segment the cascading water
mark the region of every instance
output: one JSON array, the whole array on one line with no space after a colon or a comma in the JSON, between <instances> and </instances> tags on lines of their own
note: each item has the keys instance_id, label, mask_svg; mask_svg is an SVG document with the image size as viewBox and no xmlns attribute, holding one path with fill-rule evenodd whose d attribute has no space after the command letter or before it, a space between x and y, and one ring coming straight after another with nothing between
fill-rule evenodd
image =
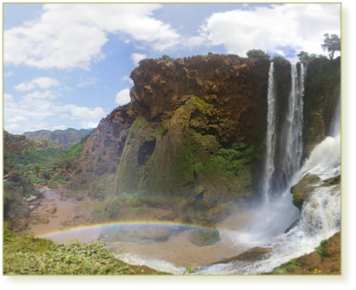
<instances>
[{"instance_id":1,"label":"cascading water","mask_svg":"<svg viewBox=\"0 0 356 290\"><path fill-rule=\"evenodd\" d=\"M304 69L304 65L300 63L300 75L298 76L297 64L293 63L291 65L291 90L289 98L288 109L286 119L281 138L281 146L282 150L281 158L279 161L280 167L280 171L276 178L275 183L279 185L276 189L277 193L283 192L290 187L290 182L293 175L300 167L303 147L302 138L303 112L303 103L304 81L305 74Z\"/></svg>"},{"instance_id":2,"label":"cascading water","mask_svg":"<svg viewBox=\"0 0 356 290\"><path fill-rule=\"evenodd\" d=\"M318 175L322 180L340 174L340 98L336 108L330 130L331 136L327 136L323 141L314 148L309 157L300 169L302 150L302 125L303 103L302 99L304 87L304 68L301 64L299 81L296 74L296 66L292 64L292 87L285 130L281 141L285 140L285 154L281 156L286 164L283 168L286 188L278 197L273 199L270 204L265 206L258 210L252 225L245 234L253 241L257 237L253 233L259 230L261 236L266 236L266 230L271 230L270 226L280 227L284 218L293 216L291 211L293 207L291 199L290 186L297 183L306 173ZM299 221L295 227L286 234L282 233L274 235L273 239L264 242L266 246L273 249L263 260L247 262L237 261L228 264L219 264L205 268L199 273L204 274L216 273L231 274L256 274L270 271L282 264L315 250L321 240L328 238L340 230L340 185L328 186L322 186L323 180L315 185L314 191L309 196L308 202L303 205ZM270 212L266 212L265 208L271 208ZM261 228L261 224L269 225ZM252 242L253 247L259 245Z\"/></svg>"},{"instance_id":3,"label":"cascading water","mask_svg":"<svg viewBox=\"0 0 356 290\"><path fill-rule=\"evenodd\" d=\"M263 188L265 203L269 204L269 199L271 187L271 180L274 170L274 163L275 141L275 120L276 116L275 109L275 100L274 77L274 65L272 61L269 68L268 89L268 97L267 95L268 102L267 125L266 151L265 171L264 174Z\"/></svg>"}]
</instances>

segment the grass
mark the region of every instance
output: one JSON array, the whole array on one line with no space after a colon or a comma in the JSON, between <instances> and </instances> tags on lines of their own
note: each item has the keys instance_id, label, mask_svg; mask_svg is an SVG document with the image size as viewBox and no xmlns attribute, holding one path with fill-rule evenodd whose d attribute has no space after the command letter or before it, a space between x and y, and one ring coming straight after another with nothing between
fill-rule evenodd
<instances>
[{"instance_id":1,"label":"grass","mask_svg":"<svg viewBox=\"0 0 356 290\"><path fill-rule=\"evenodd\" d=\"M323 240L319 243L321 244L315 248L315 250L321 257L325 257L329 256L328 251L327 253L326 245L328 241L329 240Z\"/></svg>"},{"instance_id":2,"label":"grass","mask_svg":"<svg viewBox=\"0 0 356 290\"><path fill-rule=\"evenodd\" d=\"M143 274L160 274L144 267L130 266L120 260L115 258L104 245L103 240L94 241L90 243L83 243L76 241L71 242L67 244L58 244L45 239L41 239L30 237L17 237L8 229L4 228L3 275L120 275Z\"/></svg>"}]
</instances>

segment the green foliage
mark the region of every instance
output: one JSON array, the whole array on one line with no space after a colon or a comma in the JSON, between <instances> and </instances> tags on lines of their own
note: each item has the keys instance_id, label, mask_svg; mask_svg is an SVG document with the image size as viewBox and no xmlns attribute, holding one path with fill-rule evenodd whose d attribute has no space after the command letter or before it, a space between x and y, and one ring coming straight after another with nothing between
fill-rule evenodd
<instances>
[{"instance_id":1,"label":"green foliage","mask_svg":"<svg viewBox=\"0 0 356 290\"><path fill-rule=\"evenodd\" d=\"M286 59L284 57L280 56L276 56L272 59L272 63L273 61L275 64L280 63L282 63L286 61Z\"/></svg>"},{"instance_id":2,"label":"green foliage","mask_svg":"<svg viewBox=\"0 0 356 290\"><path fill-rule=\"evenodd\" d=\"M57 189L58 187L58 186L55 181L51 180L49 180L48 183L48 187L53 189Z\"/></svg>"},{"instance_id":3,"label":"green foliage","mask_svg":"<svg viewBox=\"0 0 356 290\"><path fill-rule=\"evenodd\" d=\"M50 173L46 170L42 172L43 177L47 180L49 180L51 178Z\"/></svg>"},{"instance_id":4,"label":"green foliage","mask_svg":"<svg viewBox=\"0 0 356 290\"><path fill-rule=\"evenodd\" d=\"M198 73L196 69L192 70L190 70L189 75L191 77L195 77L197 74Z\"/></svg>"},{"instance_id":5,"label":"green foliage","mask_svg":"<svg viewBox=\"0 0 356 290\"><path fill-rule=\"evenodd\" d=\"M341 44L339 36L335 34L332 34L330 37L328 33L327 33L323 35L325 36L324 42L321 46L324 51L327 50L329 53L329 58L332 60L334 56L335 51L340 51L341 47Z\"/></svg>"},{"instance_id":6,"label":"green foliage","mask_svg":"<svg viewBox=\"0 0 356 290\"><path fill-rule=\"evenodd\" d=\"M310 54L310 55L306 52L304 51L302 51L298 54L297 55L300 61L306 63L314 59L319 58L323 59L327 59L324 55L320 55L318 56L315 54Z\"/></svg>"},{"instance_id":7,"label":"green foliage","mask_svg":"<svg viewBox=\"0 0 356 290\"><path fill-rule=\"evenodd\" d=\"M3 270L5 275L95 275L117 275L140 274L144 273L139 267L137 270L131 269L122 261L115 259L113 254L109 252L105 245L103 240L94 241L89 243L82 243L75 241L65 244L60 244L54 243L48 240L28 237L16 237L9 230L5 228L4 235L4 244L3 259L4 263Z\"/></svg>"},{"instance_id":8,"label":"green foliage","mask_svg":"<svg viewBox=\"0 0 356 290\"><path fill-rule=\"evenodd\" d=\"M300 265L301 264L297 263L296 259L292 259L287 265L286 269L288 270L286 271L291 271L300 269Z\"/></svg>"},{"instance_id":9,"label":"green foliage","mask_svg":"<svg viewBox=\"0 0 356 290\"><path fill-rule=\"evenodd\" d=\"M205 170L205 168L202 162L199 162L195 164L193 168L193 172L196 174L198 174L200 172Z\"/></svg>"},{"instance_id":10,"label":"green foliage","mask_svg":"<svg viewBox=\"0 0 356 290\"><path fill-rule=\"evenodd\" d=\"M134 207L136 208L132 208L132 213L138 216L140 216L145 213L145 209L144 209L141 207Z\"/></svg>"},{"instance_id":11,"label":"green foliage","mask_svg":"<svg viewBox=\"0 0 356 290\"><path fill-rule=\"evenodd\" d=\"M250 50L246 53L248 57L248 58L257 59L268 59L271 57L262 50L258 49L252 49L254 50Z\"/></svg>"},{"instance_id":12,"label":"green foliage","mask_svg":"<svg viewBox=\"0 0 356 290\"><path fill-rule=\"evenodd\" d=\"M315 248L315 250L321 257L325 257L329 256L328 252L327 251L326 244L327 246L328 239L324 240L323 239L320 243L320 245Z\"/></svg>"},{"instance_id":13,"label":"green foliage","mask_svg":"<svg viewBox=\"0 0 356 290\"><path fill-rule=\"evenodd\" d=\"M340 184L341 180L341 175L337 175L339 176L332 177L325 180L324 179L323 186L330 186L338 184Z\"/></svg>"},{"instance_id":14,"label":"green foliage","mask_svg":"<svg viewBox=\"0 0 356 290\"><path fill-rule=\"evenodd\" d=\"M16 154L11 153L7 153L8 156L16 166L18 170L23 170L27 171L34 168L38 175L40 168L48 166L52 164L54 160L60 156L64 151L63 149L50 147L44 149L40 149L33 147L29 147Z\"/></svg>"},{"instance_id":15,"label":"green foliage","mask_svg":"<svg viewBox=\"0 0 356 290\"><path fill-rule=\"evenodd\" d=\"M161 55L163 56L158 59L158 60L167 62L175 60L167 55Z\"/></svg>"}]
</instances>

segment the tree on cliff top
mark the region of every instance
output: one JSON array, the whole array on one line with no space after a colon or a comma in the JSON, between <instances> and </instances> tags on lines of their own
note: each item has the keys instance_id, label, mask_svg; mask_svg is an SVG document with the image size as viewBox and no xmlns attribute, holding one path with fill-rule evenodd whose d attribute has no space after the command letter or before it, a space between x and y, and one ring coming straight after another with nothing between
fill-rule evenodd
<instances>
[{"instance_id":1,"label":"tree on cliff top","mask_svg":"<svg viewBox=\"0 0 356 290\"><path fill-rule=\"evenodd\" d=\"M248 58L257 59L268 59L271 57L262 50L258 49L252 49L254 50L250 50L246 53L248 57Z\"/></svg>"},{"instance_id":2,"label":"tree on cliff top","mask_svg":"<svg viewBox=\"0 0 356 290\"><path fill-rule=\"evenodd\" d=\"M340 39L336 34L332 34L329 38L329 34L327 33L325 34L324 35L325 39L324 40L324 44L321 45L321 46L325 52L326 49L329 53L329 56L331 60L333 59L335 51L340 51L341 43L340 44Z\"/></svg>"},{"instance_id":3,"label":"tree on cliff top","mask_svg":"<svg viewBox=\"0 0 356 290\"><path fill-rule=\"evenodd\" d=\"M301 51L298 55L297 53L298 59L299 57L300 62L305 62L305 63L310 61L311 60L318 58L321 59L326 59L328 58L324 55L322 55L320 54L319 56L315 54L310 54L310 55L306 52L305 51Z\"/></svg>"}]
</instances>

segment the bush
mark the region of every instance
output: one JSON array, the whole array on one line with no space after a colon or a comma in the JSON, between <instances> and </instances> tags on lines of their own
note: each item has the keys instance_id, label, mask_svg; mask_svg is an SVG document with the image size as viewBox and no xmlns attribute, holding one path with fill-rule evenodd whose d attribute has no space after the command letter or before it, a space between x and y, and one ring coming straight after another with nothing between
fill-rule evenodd
<instances>
[{"instance_id":1,"label":"bush","mask_svg":"<svg viewBox=\"0 0 356 290\"><path fill-rule=\"evenodd\" d=\"M189 72L189 76L191 77L195 77L197 74L197 70L192 70Z\"/></svg>"},{"instance_id":2,"label":"bush","mask_svg":"<svg viewBox=\"0 0 356 290\"><path fill-rule=\"evenodd\" d=\"M321 241L319 246L315 248L316 252L322 257L327 257L329 255L326 248L326 243L327 245L328 240L323 240Z\"/></svg>"},{"instance_id":3,"label":"bush","mask_svg":"<svg viewBox=\"0 0 356 290\"><path fill-rule=\"evenodd\" d=\"M53 189L57 189L58 188L57 183L53 180L49 180L48 183L48 187Z\"/></svg>"},{"instance_id":4,"label":"bush","mask_svg":"<svg viewBox=\"0 0 356 290\"><path fill-rule=\"evenodd\" d=\"M262 50L258 49L252 49L254 50L249 50L247 53L248 58L257 59L268 59L271 57Z\"/></svg>"},{"instance_id":5,"label":"bush","mask_svg":"<svg viewBox=\"0 0 356 290\"><path fill-rule=\"evenodd\" d=\"M280 56L275 56L272 60L272 62L277 63L282 63L286 61L286 59L284 57Z\"/></svg>"},{"instance_id":6,"label":"bush","mask_svg":"<svg viewBox=\"0 0 356 290\"><path fill-rule=\"evenodd\" d=\"M158 60L167 62L175 60L167 55L161 55L163 56L158 59Z\"/></svg>"}]
</instances>

